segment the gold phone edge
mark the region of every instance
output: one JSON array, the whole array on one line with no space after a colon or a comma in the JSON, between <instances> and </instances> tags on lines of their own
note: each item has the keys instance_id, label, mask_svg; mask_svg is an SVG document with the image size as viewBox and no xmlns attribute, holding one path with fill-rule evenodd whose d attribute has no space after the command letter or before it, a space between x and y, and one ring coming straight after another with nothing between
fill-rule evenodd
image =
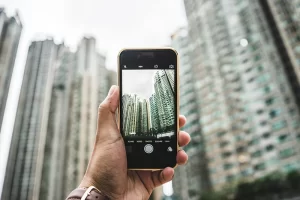
<instances>
[{"instance_id":1,"label":"gold phone edge","mask_svg":"<svg viewBox=\"0 0 300 200\"><path fill-rule=\"evenodd\" d=\"M177 78L176 76L177 84L177 93L176 97L177 101L177 153L180 149L178 141L179 133L179 94L180 92L179 87L180 83L179 76L179 57L178 53L174 48L170 47L160 47L156 48L124 48L119 51L118 56L118 74L117 72L118 78L118 86L120 89L120 69L121 71L120 62L120 57L121 53L125 50L143 50L154 49L152 50L161 49L169 49L173 50L176 54L177 65L176 70ZM162 168L139 168L128 168L128 170L139 170L150 171L148 170L155 171L162 170ZM120 127L120 104L119 102L118 115L118 124L119 130L121 130ZM176 165L172 168L174 169L179 166L178 165L176 162ZM120 96L121 98L121 93Z\"/></svg>"}]
</instances>

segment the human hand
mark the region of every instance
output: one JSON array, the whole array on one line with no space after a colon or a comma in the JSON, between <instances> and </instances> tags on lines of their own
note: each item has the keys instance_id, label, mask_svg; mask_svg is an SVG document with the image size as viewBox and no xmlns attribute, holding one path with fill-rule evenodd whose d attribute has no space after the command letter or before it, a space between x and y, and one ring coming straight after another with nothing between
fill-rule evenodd
<instances>
[{"instance_id":1,"label":"human hand","mask_svg":"<svg viewBox=\"0 0 300 200\"><path fill-rule=\"evenodd\" d=\"M79 187L85 187L94 186L111 199L115 200L124 199L133 200L137 199L140 200L149 199L150 196L154 188L172 180L174 173L174 168L168 167L159 171L151 171L127 170L127 162L124 142L117 125L116 120L115 113L118 107L119 101L119 88L116 86L112 86L107 97L100 105L98 111L98 122L96 139L93 152L85 175ZM180 130L178 140L180 146L184 146L188 144L190 140L189 134ZM179 165L187 163L188 157L187 155L183 150L179 150L177 154L177 162ZM185 123L186 120L184 116L179 116L179 126L182 127Z\"/></svg>"}]
</instances>

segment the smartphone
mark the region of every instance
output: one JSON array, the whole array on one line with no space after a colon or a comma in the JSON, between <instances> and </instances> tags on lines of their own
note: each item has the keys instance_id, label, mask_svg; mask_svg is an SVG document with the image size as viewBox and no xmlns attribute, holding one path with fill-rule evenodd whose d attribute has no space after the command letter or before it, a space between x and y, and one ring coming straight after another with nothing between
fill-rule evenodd
<instances>
[{"instance_id":1,"label":"smartphone","mask_svg":"<svg viewBox=\"0 0 300 200\"><path fill-rule=\"evenodd\" d=\"M174 167L177 165L176 158L178 147L178 132L179 128L178 115L178 107L179 103L178 94L178 56L176 51L171 48L161 48L157 49L124 49L119 54L119 60L118 79L120 90L119 121L119 127L125 143L128 169L135 170L158 170L167 167Z\"/></svg>"}]
</instances>

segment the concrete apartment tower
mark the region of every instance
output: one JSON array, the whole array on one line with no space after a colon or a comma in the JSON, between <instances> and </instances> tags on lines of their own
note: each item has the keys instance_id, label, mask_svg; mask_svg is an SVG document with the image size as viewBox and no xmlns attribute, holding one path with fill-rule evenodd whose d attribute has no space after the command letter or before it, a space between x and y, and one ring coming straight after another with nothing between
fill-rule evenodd
<instances>
[{"instance_id":1,"label":"concrete apartment tower","mask_svg":"<svg viewBox=\"0 0 300 200\"><path fill-rule=\"evenodd\" d=\"M94 142L96 130L97 120L98 107L100 103L105 97L106 86L105 83L106 71L104 66L105 64L105 58L100 56L96 51L96 40L93 38L83 38L80 43L78 47L77 54L77 67L78 73L82 75L81 94L81 117L80 121L79 146L79 171L78 173L79 177L83 177L88 163L89 158L91 154ZM103 83L100 86L100 81Z\"/></svg>"},{"instance_id":2,"label":"concrete apartment tower","mask_svg":"<svg viewBox=\"0 0 300 200\"><path fill-rule=\"evenodd\" d=\"M1 131L1 127L4 115L9 89L11 79L15 61L19 42L22 30L22 24L17 13L14 17L8 17L5 12L4 8L0 8L0 133Z\"/></svg>"},{"instance_id":3,"label":"concrete apartment tower","mask_svg":"<svg viewBox=\"0 0 300 200\"><path fill-rule=\"evenodd\" d=\"M193 199L193 196L197 197L199 192L210 189L210 183L207 172L206 160L203 145L203 138L200 123L200 112L199 107L200 103L199 94L199 89L195 86L196 78L195 73L197 68L193 68L191 61L192 45L191 46L187 28L179 28L171 37L171 46L178 50L179 57L180 95L180 114L185 115L188 120L186 125L182 129L191 134L191 144L184 148L189 156L189 162L184 166L178 167L176 170L175 176L172 182L173 184L174 195L181 199Z\"/></svg>"},{"instance_id":4,"label":"concrete apartment tower","mask_svg":"<svg viewBox=\"0 0 300 200\"><path fill-rule=\"evenodd\" d=\"M291 41L297 39L297 30L287 43L283 37L284 31L279 23L280 19L286 20L287 16L274 18L274 12L287 7L293 10L292 14L296 16L299 9L292 8L291 3L276 3L256 0L252 1L217 0L209 1L184 0L189 26L188 30L190 39L189 45L191 49L190 60L195 78L194 82L199 109L201 132L198 136L203 143L198 149L203 149L207 162L208 174L212 189L217 191L230 187L239 180L244 179L252 180L277 171L287 172L291 170L300 168L300 139L298 91L296 75L297 67L294 63L292 54L297 55L297 48L287 46L296 45ZM188 184L188 191L189 199L197 199L202 194L192 191L193 185ZM272 28L274 24L280 27L277 36ZM201 160L202 156L198 154L192 161ZM186 196L186 191L181 191L181 197ZM198 183L201 186L201 179L197 179ZM284 15L289 15L289 12L284 12Z\"/></svg>"},{"instance_id":5,"label":"concrete apartment tower","mask_svg":"<svg viewBox=\"0 0 300 200\"><path fill-rule=\"evenodd\" d=\"M42 199L62 199L79 184L85 172L93 146L96 132L98 106L104 99L107 93L107 77L105 65L105 57L96 51L96 40L93 38L83 38L78 47L76 54L66 50L56 69L52 91L51 108L49 115L49 122L46 147L43 168L42 186L39 197Z\"/></svg>"},{"instance_id":6,"label":"concrete apartment tower","mask_svg":"<svg viewBox=\"0 0 300 200\"><path fill-rule=\"evenodd\" d=\"M46 141L46 137L50 107L51 93L56 62L59 55L59 46L54 43L53 40L46 40L44 41L40 41L32 42L29 48L21 90L14 127L9 156L6 171L2 196L2 199L38 199L38 194L42 172L42 165L44 153L44 149Z\"/></svg>"},{"instance_id":7,"label":"concrete apartment tower","mask_svg":"<svg viewBox=\"0 0 300 200\"><path fill-rule=\"evenodd\" d=\"M85 172L92 150L96 133L98 105L105 99L110 84L115 82L116 73L108 72L105 66L105 56L96 52L96 40L92 38L82 38L77 51L73 53L63 44L56 44L50 40L32 42L29 48L14 129L5 178L2 199L44 199L48 200L57 199L64 199L68 193L78 186Z\"/></svg>"},{"instance_id":8,"label":"concrete apartment tower","mask_svg":"<svg viewBox=\"0 0 300 200\"><path fill-rule=\"evenodd\" d=\"M78 113L72 113L71 108L73 102L71 98L73 94L72 86L74 82L76 58L74 53L70 52L69 49L61 45L60 51L59 53L61 56L57 63L55 71L51 94L51 100L47 131L46 141L44 149L44 158L41 166L42 170L42 176L39 183L39 199L49 200L54 199L64 199L66 196L67 184L70 176L74 177L73 173L67 173L72 164L68 162L71 151L73 150L70 145L74 138L73 133L76 137L77 132L71 131L70 127L70 123L73 115Z\"/></svg>"}]
</instances>

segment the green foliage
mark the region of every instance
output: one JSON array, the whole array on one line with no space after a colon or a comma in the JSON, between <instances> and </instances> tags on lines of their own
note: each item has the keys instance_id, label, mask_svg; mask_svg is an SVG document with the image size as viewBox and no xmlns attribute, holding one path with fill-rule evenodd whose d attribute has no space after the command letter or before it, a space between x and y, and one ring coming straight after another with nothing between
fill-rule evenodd
<instances>
[{"instance_id":1,"label":"green foliage","mask_svg":"<svg viewBox=\"0 0 300 200\"><path fill-rule=\"evenodd\" d=\"M279 172L275 172L264 177L255 180L251 182L241 182L237 185L229 185L221 192L207 192L202 194L200 200L229 200L233 199L238 200L242 200L265 199L269 199L275 196L279 197L286 195L300 195L300 171L292 171L287 174L283 174Z\"/></svg>"},{"instance_id":2,"label":"green foliage","mask_svg":"<svg viewBox=\"0 0 300 200\"><path fill-rule=\"evenodd\" d=\"M199 200L228 200L227 196L224 194L220 192L205 192L207 193L203 193L200 198Z\"/></svg>"},{"instance_id":3,"label":"green foliage","mask_svg":"<svg viewBox=\"0 0 300 200\"><path fill-rule=\"evenodd\" d=\"M255 197L261 197L273 195L278 195L290 193L292 194L296 193L300 191L300 173L297 171L293 171L289 173L286 176L279 172L276 172L259 179L256 180L252 182L244 182L239 184L236 191L235 198L236 199L245 199L243 200L251 199L255 199Z\"/></svg>"},{"instance_id":4,"label":"green foliage","mask_svg":"<svg viewBox=\"0 0 300 200\"><path fill-rule=\"evenodd\" d=\"M288 182L290 188L296 191L300 190L300 172L298 171L292 171L288 173L286 177L286 181Z\"/></svg>"}]
</instances>

